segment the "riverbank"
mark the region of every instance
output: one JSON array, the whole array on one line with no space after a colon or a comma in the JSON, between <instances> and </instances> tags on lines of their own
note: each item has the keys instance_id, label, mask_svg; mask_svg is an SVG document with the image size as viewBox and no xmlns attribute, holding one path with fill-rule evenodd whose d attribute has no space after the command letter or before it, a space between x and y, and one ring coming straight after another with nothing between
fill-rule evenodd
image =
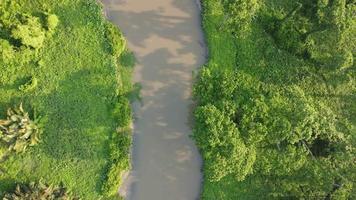
<instances>
[{"instance_id":1,"label":"riverbank","mask_svg":"<svg viewBox=\"0 0 356 200\"><path fill-rule=\"evenodd\" d=\"M204 185L201 199L206 200L225 199L223 200L283 199L296 198L346 199L355 196L354 177L352 164L355 129L356 122L354 116L356 112L355 99L355 70L352 58L347 60L340 66L321 63L331 57L325 56L324 51L333 51L333 46L314 43L311 49L305 50L305 55L298 54L294 48L306 48L298 42L298 33L294 32L296 27L305 28L316 19L316 5L310 5L308 1L298 1L304 4L301 10L296 2L280 0L254 1L240 1L236 4L223 6L222 2L234 4L234 1L203 0L203 25L209 50L209 61L198 77L194 92L198 104L195 116L196 122L194 132L195 139L204 159ZM342 4L336 4L340 7L322 8L317 13L340 9L344 11L334 13L352 12L352 4L347 7ZM355 42L354 28L340 37ZM313 42L319 41L317 37L326 33L318 33L311 38ZM345 17L330 15L346 24ZM292 16L295 8L296 17L285 21L285 16ZM335 35L329 34L328 41L337 41ZM345 45L344 50L351 48ZM244 28L242 22L246 23ZM304 23L308 25L299 26Z\"/></svg>"},{"instance_id":2,"label":"riverbank","mask_svg":"<svg viewBox=\"0 0 356 200\"><path fill-rule=\"evenodd\" d=\"M22 102L25 109L29 111L32 119L34 113L44 119L43 132L38 145L27 148L25 153L13 155L4 163L0 167L5 173L0 173L0 199L5 191L15 190L15 183L42 182L55 185L62 183L73 195L85 199L108 199L103 185L108 185L113 176L117 180L115 169L123 170L128 168L129 161L127 156L130 136L122 131L131 118L130 108L126 94L131 92L130 71L132 67L129 62L130 54L125 49L124 43L118 30L111 26L102 14L102 10L95 0L62 1L48 0L31 1L31 0L20 1L0 0L0 36L1 40L0 55L4 55L3 49L7 39L10 46L6 44L6 56L0 56L0 113L1 119L5 119L7 107L16 107ZM36 34L21 32L27 40L37 44L43 37L40 32L48 29L45 19L47 14L52 14L58 17L58 23L54 31L45 34L45 39L38 49L30 48L16 40L11 39L11 28L21 23L29 23L22 26L26 30L37 31ZM5 22L11 24L3 26Z\"/></svg>"}]
</instances>

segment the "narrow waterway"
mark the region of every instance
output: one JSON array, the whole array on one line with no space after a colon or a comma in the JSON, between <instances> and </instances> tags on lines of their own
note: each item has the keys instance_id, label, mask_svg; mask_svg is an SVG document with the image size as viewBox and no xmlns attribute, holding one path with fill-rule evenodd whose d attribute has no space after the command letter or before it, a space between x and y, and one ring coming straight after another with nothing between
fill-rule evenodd
<instances>
[{"instance_id":1,"label":"narrow waterway","mask_svg":"<svg viewBox=\"0 0 356 200\"><path fill-rule=\"evenodd\" d=\"M141 95L142 103L134 103L134 134L132 154L132 169L119 192L129 200L194 200L199 198L202 177L201 172L201 159L197 149L190 137L191 132L190 117L191 108L193 104L191 95L192 81L192 72L205 62L205 52L204 41L200 21L200 7L197 0L102 0L108 19L118 25L127 39L129 48L134 52L137 59L137 63L134 73L134 81L142 85Z\"/></svg>"}]
</instances>

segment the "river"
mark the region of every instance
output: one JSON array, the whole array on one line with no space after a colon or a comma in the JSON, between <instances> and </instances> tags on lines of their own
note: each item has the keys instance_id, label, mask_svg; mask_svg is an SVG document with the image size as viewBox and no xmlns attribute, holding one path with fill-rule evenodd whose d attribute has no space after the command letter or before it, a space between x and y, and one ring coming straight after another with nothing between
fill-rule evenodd
<instances>
[{"instance_id":1,"label":"river","mask_svg":"<svg viewBox=\"0 0 356 200\"><path fill-rule=\"evenodd\" d=\"M193 105L191 90L192 90L192 72L205 63L206 53L201 25L200 8L197 0L102 0L108 19L119 26L128 41L128 48L134 52L137 62L134 72L133 81L142 84L141 92L142 102L137 102L133 104L135 118L134 123L132 155L132 169L126 178L123 185L119 192L129 200L198 200L201 189L202 176L201 172L202 162L197 148L189 136L192 132L191 123L191 112Z\"/></svg>"}]
</instances>

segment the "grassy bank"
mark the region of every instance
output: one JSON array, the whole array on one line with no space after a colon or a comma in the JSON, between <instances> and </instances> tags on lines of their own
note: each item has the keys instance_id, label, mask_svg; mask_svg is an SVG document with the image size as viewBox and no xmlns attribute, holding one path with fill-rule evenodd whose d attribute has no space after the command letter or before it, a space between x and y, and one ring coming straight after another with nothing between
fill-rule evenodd
<instances>
[{"instance_id":1,"label":"grassy bank","mask_svg":"<svg viewBox=\"0 0 356 200\"><path fill-rule=\"evenodd\" d=\"M99 199L110 196L116 193L120 179L121 172L129 168L128 151L131 140L129 126L131 114L128 98L132 89L130 81L130 76L133 64L133 55L126 50L124 41L119 31L104 18L101 8L95 0L88 1L80 0L69 1L35 0L16 1L0 0L0 37L1 41L0 60L0 113L1 119L6 118L6 108L18 106L22 101L25 109L34 117L39 116L43 119L43 132L40 138L40 143L36 146L27 148L26 152L10 156L6 162L0 164L5 173L0 174L0 197L6 191L11 190L15 187L15 183L24 183L41 180L47 183L57 185L61 182L74 194L85 199ZM34 34L27 35L25 27L16 39L13 29L28 26L39 26L31 30ZM55 15L58 20L57 26L51 30L49 15ZM33 31L38 31L37 36Z\"/></svg>"},{"instance_id":2,"label":"grassy bank","mask_svg":"<svg viewBox=\"0 0 356 200\"><path fill-rule=\"evenodd\" d=\"M321 52L317 52L317 41L312 34L306 38L315 41L314 49L308 49L310 44L298 46L298 40L294 40L294 32L283 32L284 23L290 15L296 30L299 18L305 19L310 15L316 14L316 7L308 5L308 1L265 0L257 6L257 1L238 1L240 6L233 7L235 11L222 3L235 1L215 0L203 0L203 25L209 49L209 61L198 76L194 91L198 106L195 113L196 122L194 132L194 137L204 159L204 182L202 198L206 200L222 199L227 200L248 199L351 199L355 197L354 153L356 116L355 67L352 60L355 49L355 29L349 28L343 37L347 38L348 44L339 49L352 51L348 61L329 63L337 55L331 53L326 56ZM306 30L314 24L313 19L306 23ZM344 22L354 24L356 19L352 16L350 22ZM325 52L330 51L330 47L323 47ZM355 9L355 7L342 5L348 9ZM235 13L237 23L231 20ZM332 39L323 37L325 43ZM336 5L326 5L333 9ZM233 14L226 12L231 9ZM297 2L303 4L300 8ZM248 9L245 14L242 9ZM247 20L249 14L253 15ZM242 27L244 22L247 27ZM333 1L339 3L344 1Z\"/></svg>"}]
</instances>

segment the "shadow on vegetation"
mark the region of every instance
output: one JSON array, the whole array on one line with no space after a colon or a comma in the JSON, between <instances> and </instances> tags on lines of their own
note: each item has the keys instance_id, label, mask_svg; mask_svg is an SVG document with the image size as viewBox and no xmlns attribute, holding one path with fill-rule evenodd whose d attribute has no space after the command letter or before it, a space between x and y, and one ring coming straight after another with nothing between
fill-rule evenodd
<instances>
[{"instance_id":1,"label":"shadow on vegetation","mask_svg":"<svg viewBox=\"0 0 356 200\"><path fill-rule=\"evenodd\" d=\"M15 187L16 183L14 179L8 178L4 178L6 179L1 179L1 183L0 183L2 188L5 190L1 191L0 192L0 197L2 197L6 191L11 191L11 190L15 189Z\"/></svg>"},{"instance_id":2,"label":"shadow on vegetation","mask_svg":"<svg viewBox=\"0 0 356 200\"><path fill-rule=\"evenodd\" d=\"M104 144L108 138L109 134L114 130L113 124L116 124L111 120L108 121L108 102L114 96L104 96L111 93L114 95L114 90L104 83L94 82L96 74L87 70L82 70L72 74L66 79L61 81L58 88L43 99L46 100L45 104L52 109L48 113L48 122L45 131L52 134L44 134L43 143L45 151L51 156L57 159L69 158L82 159L97 159L103 156L108 151ZM104 146L99 148L98 146Z\"/></svg>"}]
</instances>

